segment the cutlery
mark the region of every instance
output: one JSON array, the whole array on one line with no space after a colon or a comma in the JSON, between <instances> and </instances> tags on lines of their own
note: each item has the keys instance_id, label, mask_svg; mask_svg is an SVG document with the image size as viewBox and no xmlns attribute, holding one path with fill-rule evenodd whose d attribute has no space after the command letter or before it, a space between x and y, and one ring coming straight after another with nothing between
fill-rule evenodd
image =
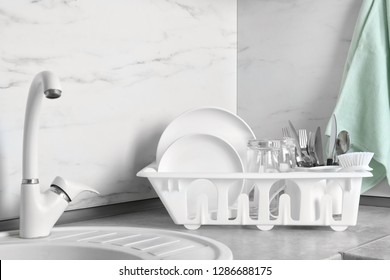
<instances>
[{"instance_id":1,"label":"cutlery","mask_svg":"<svg viewBox=\"0 0 390 280\"><path fill-rule=\"evenodd\" d=\"M312 167L316 165L316 161L315 157L312 152L311 154L309 149L310 141L308 138L306 129L299 129L298 131L300 144L302 151L302 152L304 156L304 160L306 164L308 167ZM309 134L311 137L311 132Z\"/></svg>"},{"instance_id":2,"label":"cutlery","mask_svg":"<svg viewBox=\"0 0 390 280\"><path fill-rule=\"evenodd\" d=\"M311 132L309 132L307 148L308 153L310 157L311 161L313 165L314 166L318 166L318 161L317 156L315 152L315 134Z\"/></svg>"},{"instance_id":3,"label":"cutlery","mask_svg":"<svg viewBox=\"0 0 390 280\"><path fill-rule=\"evenodd\" d=\"M287 127L283 127L282 130L282 134L283 138L291 138L289 130Z\"/></svg>"},{"instance_id":4,"label":"cutlery","mask_svg":"<svg viewBox=\"0 0 390 280\"><path fill-rule=\"evenodd\" d=\"M289 123L290 128L292 136L292 137L294 140L296 148L297 156L300 158L299 161L303 161L303 156L299 141L299 137L297 132L295 128L291 122L290 120ZM298 159L297 160L298 162Z\"/></svg>"},{"instance_id":5,"label":"cutlery","mask_svg":"<svg viewBox=\"0 0 390 280\"><path fill-rule=\"evenodd\" d=\"M337 123L336 116L333 114L330 121L330 135L328 139L327 148L327 153L326 151L327 159L327 165L333 165L334 163L334 155L336 143L337 131Z\"/></svg>"},{"instance_id":6,"label":"cutlery","mask_svg":"<svg viewBox=\"0 0 390 280\"><path fill-rule=\"evenodd\" d=\"M300 146L299 137L297 132L291 121L289 119L289 124L292 135L293 140L294 139L297 151L297 154L302 158L303 158L303 154Z\"/></svg>"},{"instance_id":7,"label":"cutlery","mask_svg":"<svg viewBox=\"0 0 390 280\"><path fill-rule=\"evenodd\" d=\"M336 153L337 155L341 155L347 153L350 148L351 141L350 140L349 134L346 130L342 130L338 135L336 141Z\"/></svg>"},{"instance_id":8,"label":"cutlery","mask_svg":"<svg viewBox=\"0 0 390 280\"><path fill-rule=\"evenodd\" d=\"M298 134L294 126L290 120L289 119L289 123L291 134L292 132L292 137L294 140L296 148L296 157L297 165L300 167L311 167L312 165L310 158L304 154L303 154L302 150L300 146L300 142Z\"/></svg>"},{"instance_id":9,"label":"cutlery","mask_svg":"<svg viewBox=\"0 0 390 280\"><path fill-rule=\"evenodd\" d=\"M307 137L307 133L306 129L299 129L298 131L300 146L302 150L302 152L307 151L308 141Z\"/></svg>"},{"instance_id":10,"label":"cutlery","mask_svg":"<svg viewBox=\"0 0 390 280\"><path fill-rule=\"evenodd\" d=\"M314 142L314 150L316 157L317 161L317 165L321 166L324 165L324 159L323 150L322 139L321 128L318 126L315 133Z\"/></svg>"}]
</instances>

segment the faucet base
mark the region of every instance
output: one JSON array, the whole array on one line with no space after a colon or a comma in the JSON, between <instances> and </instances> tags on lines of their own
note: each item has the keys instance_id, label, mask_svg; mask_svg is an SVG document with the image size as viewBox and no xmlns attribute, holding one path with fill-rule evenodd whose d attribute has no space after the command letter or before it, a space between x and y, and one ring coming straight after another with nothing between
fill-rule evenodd
<instances>
[{"instance_id":1,"label":"faucet base","mask_svg":"<svg viewBox=\"0 0 390 280\"><path fill-rule=\"evenodd\" d=\"M50 190L41 193L39 184L22 184L21 189L20 223L20 237L25 238L36 238L48 236L55 223L62 214L68 205L68 202L63 199L62 197Z\"/></svg>"}]
</instances>

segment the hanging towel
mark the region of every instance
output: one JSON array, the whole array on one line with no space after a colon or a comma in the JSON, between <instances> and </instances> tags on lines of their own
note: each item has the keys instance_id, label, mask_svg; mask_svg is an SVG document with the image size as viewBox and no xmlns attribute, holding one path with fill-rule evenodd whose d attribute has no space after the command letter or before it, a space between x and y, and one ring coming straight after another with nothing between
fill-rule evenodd
<instances>
[{"instance_id":1,"label":"hanging towel","mask_svg":"<svg viewBox=\"0 0 390 280\"><path fill-rule=\"evenodd\" d=\"M337 120L338 131L347 130L351 135L352 151L369 151L375 154L370 164L373 169L373 177L364 179L361 192L365 192L377 184L386 177L390 183L390 114L390 44L389 40L390 4L385 0L363 0L362 5L353 36L344 71L340 92L334 112Z\"/></svg>"}]
</instances>

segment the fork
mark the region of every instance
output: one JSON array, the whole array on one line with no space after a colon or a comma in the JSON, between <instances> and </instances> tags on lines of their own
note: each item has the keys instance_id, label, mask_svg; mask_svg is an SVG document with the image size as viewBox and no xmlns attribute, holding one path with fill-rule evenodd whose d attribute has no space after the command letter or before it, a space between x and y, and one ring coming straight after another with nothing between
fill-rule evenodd
<instances>
[{"instance_id":1,"label":"fork","mask_svg":"<svg viewBox=\"0 0 390 280\"><path fill-rule=\"evenodd\" d=\"M301 148L302 152L304 156L304 160L305 162L308 166L309 167L313 166L313 158L312 158L308 149L308 143L307 130L305 129L300 129L298 130L299 140L299 144Z\"/></svg>"},{"instance_id":2,"label":"fork","mask_svg":"<svg viewBox=\"0 0 390 280\"><path fill-rule=\"evenodd\" d=\"M307 142L307 149L309 157L310 157L314 167L318 165L318 159L315 150L315 135L310 130Z\"/></svg>"},{"instance_id":3,"label":"fork","mask_svg":"<svg viewBox=\"0 0 390 280\"><path fill-rule=\"evenodd\" d=\"M282 130L282 134L283 138L291 138L289 130L287 127L283 127Z\"/></svg>"},{"instance_id":4,"label":"fork","mask_svg":"<svg viewBox=\"0 0 390 280\"><path fill-rule=\"evenodd\" d=\"M307 133L306 129L300 129L298 130L299 140L299 144L302 150L306 151L307 153Z\"/></svg>"}]
</instances>

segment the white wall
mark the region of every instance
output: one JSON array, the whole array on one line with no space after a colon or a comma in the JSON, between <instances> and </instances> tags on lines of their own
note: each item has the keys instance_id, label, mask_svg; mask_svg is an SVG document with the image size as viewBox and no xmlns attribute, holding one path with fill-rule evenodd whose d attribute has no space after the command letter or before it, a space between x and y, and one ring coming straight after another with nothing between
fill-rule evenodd
<instances>
[{"instance_id":1,"label":"white wall","mask_svg":"<svg viewBox=\"0 0 390 280\"><path fill-rule=\"evenodd\" d=\"M281 137L281 128L288 125L288 120L292 121L297 127L310 129L314 129L319 125L324 129L331 114L337 98L344 65L352 36L361 1L351 0L297 0L279 1L257 0L240 0L238 5L238 78L239 114L251 124L255 131L258 138L273 137Z\"/></svg>"},{"instance_id":2,"label":"white wall","mask_svg":"<svg viewBox=\"0 0 390 280\"><path fill-rule=\"evenodd\" d=\"M0 0L0 220L18 216L19 191L21 180L22 134L24 113L29 85L35 74L43 70L51 70L57 73L62 82L63 96L56 100L44 100L41 116L39 167L42 187L46 189L56 175L87 184L101 191L101 196L86 195L79 198L71 208L86 207L147 198L155 196L146 180L134 177L136 172L153 161L158 139L164 128L175 116L188 109L204 105L217 106L236 112L236 21L237 5L236 0L129 0L109 1L105 0L55 1Z\"/></svg>"}]
</instances>

